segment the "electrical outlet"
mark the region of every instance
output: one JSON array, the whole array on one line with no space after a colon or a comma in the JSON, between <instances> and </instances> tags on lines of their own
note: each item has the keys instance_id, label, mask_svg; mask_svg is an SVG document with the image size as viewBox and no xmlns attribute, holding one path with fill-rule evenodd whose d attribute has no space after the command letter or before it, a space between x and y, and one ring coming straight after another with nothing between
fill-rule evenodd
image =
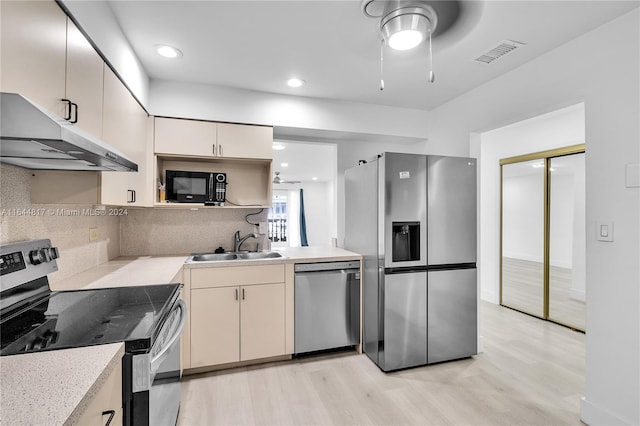
<instances>
[{"instance_id":1,"label":"electrical outlet","mask_svg":"<svg viewBox=\"0 0 640 426\"><path fill-rule=\"evenodd\" d=\"M259 222L259 231L257 231L261 234L265 234L267 233L267 229L266 222Z\"/></svg>"},{"instance_id":2,"label":"electrical outlet","mask_svg":"<svg viewBox=\"0 0 640 426\"><path fill-rule=\"evenodd\" d=\"M90 230L89 237L90 241L97 241L98 239L98 229L96 228L90 228Z\"/></svg>"}]
</instances>

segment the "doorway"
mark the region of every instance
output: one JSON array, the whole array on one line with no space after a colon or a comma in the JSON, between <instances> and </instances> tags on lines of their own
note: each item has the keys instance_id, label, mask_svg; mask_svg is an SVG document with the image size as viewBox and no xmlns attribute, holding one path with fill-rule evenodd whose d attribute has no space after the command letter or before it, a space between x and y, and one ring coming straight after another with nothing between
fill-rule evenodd
<instances>
[{"instance_id":1,"label":"doorway","mask_svg":"<svg viewBox=\"0 0 640 426\"><path fill-rule=\"evenodd\" d=\"M585 145L573 146L500 160L501 172L501 193L500 298L501 305L582 331L586 328L585 317Z\"/></svg>"}]
</instances>

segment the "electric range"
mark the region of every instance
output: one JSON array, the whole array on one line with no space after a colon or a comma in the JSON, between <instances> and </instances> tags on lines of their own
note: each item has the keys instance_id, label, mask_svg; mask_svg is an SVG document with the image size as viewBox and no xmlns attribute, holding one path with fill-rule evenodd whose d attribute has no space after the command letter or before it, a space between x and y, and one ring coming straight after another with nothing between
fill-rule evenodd
<instances>
[{"instance_id":1,"label":"electric range","mask_svg":"<svg viewBox=\"0 0 640 426\"><path fill-rule=\"evenodd\" d=\"M186 319L186 307L179 298L181 284L172 284L66 291L50 291L47 275L58 270L56 260L60 255L59 250L51 245L50 240L43 239L15 243L0 247L0 322L1 334L0 356L10 356L43 351L73 348L121 342L126 346L123 360L123 398L124 422L128 425L175 425L179 408L180 390L180 335Z\"/></svg>"}]
</instances>

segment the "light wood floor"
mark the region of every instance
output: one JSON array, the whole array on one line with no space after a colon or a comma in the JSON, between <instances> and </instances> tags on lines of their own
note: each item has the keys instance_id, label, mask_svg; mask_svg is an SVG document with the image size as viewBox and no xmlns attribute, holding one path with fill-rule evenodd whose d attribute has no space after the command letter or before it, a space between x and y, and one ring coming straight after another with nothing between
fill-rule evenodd
<instances>
[{"instance_id":1,"label":"light wood floor","mask_svg":"<svg viewBox=\"0 0 640 426\"><path fill-rule=\"evenodd\" d=\"M181 408L178 425L225 425L248 424L273 425L579 425L579 399L584 393L584 335L564 327L537 319L497 305L480 302L480 332L483 337L484 352L469 359L410 369L388 374L381 372L366 356L353 353L328 355L186 377L182 381Z\"/></svg>"},{"instance_id":2,"label":"light wood floor","mask_svg":"<svg viewBox=\"0 0 640 426\"><path fill-rule=\"evenodd\" d=\"M502 300L504 305L541 317L543 313L543 267L542 263L504 257L503 261L502 284ZM585 302L571 298L570 293L572 281L572 269L551 266L549 272L549 318L584 331L586 324L586 307Z\"/></svg>"}]
</instances>

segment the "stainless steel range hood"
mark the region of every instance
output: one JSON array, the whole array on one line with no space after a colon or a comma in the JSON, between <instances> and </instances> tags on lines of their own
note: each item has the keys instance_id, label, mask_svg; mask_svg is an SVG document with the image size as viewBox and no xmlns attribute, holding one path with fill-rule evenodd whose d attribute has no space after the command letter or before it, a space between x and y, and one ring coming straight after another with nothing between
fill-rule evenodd
<instances>
[{"instance_id":1,"label":"stainless steel range hood","mask_svg":"<svg viewBox=\"0 0 640 426\"><path fill-rule=\"evenodd\" d=\"M112 171L138 171L138 166L123 154L74 125L49 113L19 94L2 92L0 96L0 162L11 164L31 169L62 170Z\"/></svg>"}]
</instances>

